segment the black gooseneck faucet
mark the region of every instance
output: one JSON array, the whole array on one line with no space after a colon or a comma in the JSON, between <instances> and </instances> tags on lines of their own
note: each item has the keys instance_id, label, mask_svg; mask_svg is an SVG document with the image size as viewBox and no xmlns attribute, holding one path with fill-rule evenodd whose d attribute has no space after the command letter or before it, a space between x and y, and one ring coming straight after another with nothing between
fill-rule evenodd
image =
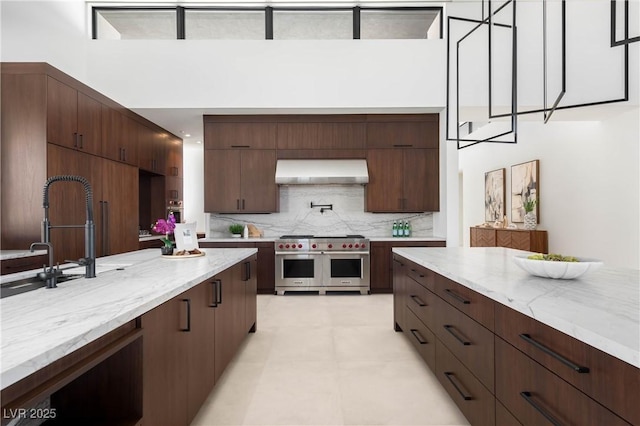
<instances>
[{"instance_id":1,"label":"black gooseneck faucet","mask_svg":"<svg viewBox=\"0 0 640 426\"><path fill-rule=\"evenodd\" d=\"M78 260L77 263L85 267L85 278L96 278L95 265L96 256L95 251L95 225L93 221L93 194L91 186L87 179L81 176L67 175L51 176L46 182L43 191L43 199L44 217L42 225L42 240L44 244L50 244L50 229L55 228L64 228L73 227L77 228L84 227L85 232L85 257ZM52 183L61 181L68 182L78 182L82 184L85 190L86 208L86 223L83 225L74 225L52 226L49 220L49 188ZM55 277L53 285L55 288ZM54 265L50 265L51 270Z\"/></svg>"}]
</instances>

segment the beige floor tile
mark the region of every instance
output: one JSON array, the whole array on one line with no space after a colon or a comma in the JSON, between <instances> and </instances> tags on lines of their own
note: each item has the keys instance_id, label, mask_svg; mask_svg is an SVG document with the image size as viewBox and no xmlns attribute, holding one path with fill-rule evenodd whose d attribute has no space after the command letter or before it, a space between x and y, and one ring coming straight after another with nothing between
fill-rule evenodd
<instances>
[{"instance_id":1,"label":"beige floor tile","mask_svg":"<svg viewBox=\"0 0 640 426\"><path fill-rule=\"evenodd\" d=\"M196 426L237 425L337 425L392 425L401 426L468 425L467 421L409 342L402 334L393 331L393 295L289 295L283 296L259 295L258 300L258 332L249 335L194 421Z\"/></svg>"}]
</instances>

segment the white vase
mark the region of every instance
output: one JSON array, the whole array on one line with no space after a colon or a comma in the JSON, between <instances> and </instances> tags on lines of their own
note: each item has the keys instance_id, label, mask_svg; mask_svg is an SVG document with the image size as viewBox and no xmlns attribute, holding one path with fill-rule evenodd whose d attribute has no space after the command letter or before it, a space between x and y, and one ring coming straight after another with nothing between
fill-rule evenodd
<instances>
[{"instance_id":1,"label":"white vase","mask_svg":"<svg viewBox=\"0 0 640 426\"><path fill-rule=\"evenodd\" d=\"M535 213L533 212L527 212L524 217L524 228L528 230L535 230L537 226L537 217Z\"/></svg>"}]
</instances>

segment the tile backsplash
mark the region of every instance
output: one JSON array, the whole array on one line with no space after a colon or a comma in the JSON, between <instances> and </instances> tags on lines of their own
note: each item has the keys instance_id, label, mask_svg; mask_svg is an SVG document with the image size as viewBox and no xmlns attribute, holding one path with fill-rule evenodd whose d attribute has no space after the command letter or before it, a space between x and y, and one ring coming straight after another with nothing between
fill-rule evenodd
<instances>
[{"instance_id":1,"label":"tile backsplash","mask_svg":"<svg viewBox=\"0 0 640 426\"><path fill-rule=\"evenodd\" d=\"M288 234L334 235L349 234L361 234L367 237L391 237L393 221L407 220L411 222L413 237L433 237L433 220L431 213L411 213L401 214L369 213L364 211L365 196L363 185L295 185L280 187L280 212L269 214L209 214L209 238L224 238L230 236L228 228L231 223L252 224L264 232L265 237L277 237ZM312 204L333 204L333 209L322 212L319 207L310 208Z\"/></svg>"}]
</instances>

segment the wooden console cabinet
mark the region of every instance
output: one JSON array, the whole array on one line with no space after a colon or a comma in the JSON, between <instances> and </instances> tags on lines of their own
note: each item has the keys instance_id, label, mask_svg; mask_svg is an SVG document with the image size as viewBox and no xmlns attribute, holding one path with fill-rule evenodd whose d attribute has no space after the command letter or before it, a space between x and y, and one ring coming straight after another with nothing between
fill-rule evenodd
<instances>
[{"instance_id":1,"label":"wooden console cabinet","mask_svg":"<svg viewBox=\"0 0 640 426\"><path fill-rule=\"evenodd\" d=\"M621 425L640 424L640 412L637 401L640 373L639 369L482 295L394 253L393 257L394 303L394 328L406 335L471 424L511 426L516 424Z\"/></svg>"},{"instance_id":2,"label":"wooden console cabinet","mask_svg":"<svg viewBox=\"0 0 640 426\"><path fill-rule=\"evenodd\" d=\"M476 227L470 227L470 247L505 247L541 253L548 253L548 238L547 231L541 230L507 229Z\"/></svg>"}]
</instances>

